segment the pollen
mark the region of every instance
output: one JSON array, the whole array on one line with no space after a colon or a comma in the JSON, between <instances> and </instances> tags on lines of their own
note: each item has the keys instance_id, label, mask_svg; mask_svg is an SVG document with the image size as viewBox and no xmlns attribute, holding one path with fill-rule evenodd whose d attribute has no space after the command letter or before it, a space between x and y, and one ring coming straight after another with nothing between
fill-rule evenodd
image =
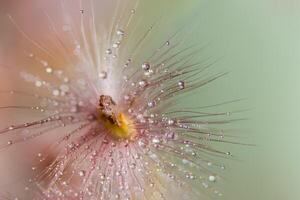
<instances>
[{"instance_id":1,"label":"pollen","mask_svg":"<svg viewBox=\"0 0 300 200\"><path fill-rule=\"evenodd\" d=\"M116 104L110 96L105 95L101 95L99 101L99 115L98 120L105 128L110 136L115 139L122 140L122 139L127 140L134 140L137 132L134 126L133 121L129 116L121 112L117 112Z\"/></svg>"}]
</instances>

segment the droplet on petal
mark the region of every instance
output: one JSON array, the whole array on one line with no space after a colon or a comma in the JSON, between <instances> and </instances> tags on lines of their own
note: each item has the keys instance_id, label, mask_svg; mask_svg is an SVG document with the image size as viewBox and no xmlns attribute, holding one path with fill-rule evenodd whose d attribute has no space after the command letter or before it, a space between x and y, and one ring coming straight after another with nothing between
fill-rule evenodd
<instances>
[{"instance_id":1,"label":"droplet on petal","mask_svg":"<svg viewBox=\"0 0 300 200\"><path fill-rule=\"evenodd\" d=\"M107 72L103 71L99 72L99 75L98 75L100 79L106 79L107 77Z\"/></svg>"},{"instance_id":2,"label":"droplet on petal","mask_svg":"<svg viewBox=\"0 0 300 200\"><path fill-rule=\"evenodd\" d=\"M150 68L151 67L149 63L147 62L146 62L142 64L142 68L143 70L148 71Z\"/></svg>"},{"instance_id":3,"label":"droplet on petal","mask_svg":"<svg viewBox=\"0 0 300 200\"><path fill-rule=\"evenodd\" d=\"M179 80L178 85L180 89L184 89L185 87L185 85L184 81L180 81Z\"/></svg>"},{"instance_id":4,"label":"droplet on petal","mask_svg":"<svg viewBox=\"0 0 300 200\"><path fill-rule=\"evenodd\" d=\"M80 170L78 173L79 176L81 177L85 176L85 172L86 173L84 170Z\"/></svg>"},{"instance_id":5,"label":"droplet on petal","mask_svg":"<svg viewBox=\"0 0 300 200\"><path fill-rule=\"evenodd\" d=\"M216 181L216 177L212 175L211 174L208 178L209 181L211 182L215 182Z\"/></svg>"},{"instance_id":6,"label":"droplet on petal","mask_svg":"<svg viewBox=\"0 0 300 200\"><path fill-rule=\"evenodd\" d=\"M120 29L119 29L117 31L117 35L122 36L126 33L122 30Z\"/></svg>"}]
</instances>

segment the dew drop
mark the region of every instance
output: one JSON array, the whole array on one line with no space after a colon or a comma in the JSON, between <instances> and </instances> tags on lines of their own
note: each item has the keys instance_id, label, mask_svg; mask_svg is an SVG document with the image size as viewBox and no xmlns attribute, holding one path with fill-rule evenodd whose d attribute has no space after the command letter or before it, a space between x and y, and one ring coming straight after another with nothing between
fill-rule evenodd
<instances>
[{"instance_id":1,"label":"dew drop","mask_svg":"<svg viewBox=\"0 0 300 200\"><path fill-rule=\"evenodd\" d=\"M175 133L173 132L168 132L165 134L167 139L174 139L175 137Z\"/></svg>"},{"instance_id":2,"label":"dew drop","mask_svg":"<svg viewBox=\"0 0 300 200\"><path fill-rule=\"evenodd\" d=\"M98 75L100 79L106 79L107 77L107 72L103 71L101 71L101 73L100 71Z\"/></svg>"},{"instance_id":3,"label":"dew drop","mask_svg":"<svg viewBox=\"0 0 300 200\"><path fill-rule=\"evenodd\" d=\"M184 81L180 81L179 80L178 85L180 89L184 89L185 87L185 85Z\"/></svg>"},{"instance_id":4,"label":"dew drop","mask_svg":"<svg viewBox=\"0 0 300 200\"><path fill-rule=\"evenodd\" d=\"M211 174L208 178L209 181L211 182L215 182L216 181L216 177L212 175Z\"/></svg>"},{"instance_id":5,"label":"dew drop","mask_svg":"<svg viewBox=\"0 0 300 200\"><path fill-rule=\"evenodd\" d=\"M51 74L53 71L53 69L49 67L47 67L46 70L47 73Z\"/></svg>"},{"instance_id":6,"label":"dew drop","mask_svg":"<svg viewBox=\"0 0 300 200\"><path fill-rule=\"evenodd\" d=\"M84 170L80 170L78 173L79 176L81 177L85 176L85 171Z\"/></svg>"},{"instance_id":7,"label":"dew drop","mask_svg":"<svg viewBox=\"0 0 300 200\"><path fill-rule=\"evenodd\" d=\"M41 87L42 86L42 82L40 81L36 81L35 84L36 87Z\"/></svg>"},{"instance_id":8,"label":"dew drop","mask_svg":"<svg viewBox=\"0 0 300 200\"><path fill-rule=\"evenodd\" d=\"M142 65L142 69L146 71L148 71L149 70L151 66L148 62L144 62Z\"/></svg>"},{"instance_id":9,"label":"dew drop","mask_svg":"<svg viewBox=\"0 0 300 200\"><path fill-rule=\"evenodd\" d=\"M152 102L148 102L148 107L153 108L155 106L155 102L151 101Z\"/></svg>"},{"instance_id":10,"label":"dew drop","mask_svg":"<svg viewBox=\"0 0 300 200\"><path fill-rule=\"evenodd\" d=\"M150 76L154 73L153 70L149 69L148 71L145 71L144 75L146 76Z\"/></svg>"},{"instance_id":11,"label":"dew drop","mask_svg":"<svg viewBox=\"0 0 300 200\"><path fill-rule=\"evenodd\" d=\"M131 169L135 169L136 165L135 163L131 163L130 166Z\"/></svg>"},{"instance_id":12,"label":"dew drop","mask_svg":"<svg viewBox=\"0 0 300 200\"><path fill-rule=\"evenodd\" d=\"M62 80L66 83L70 82L69 81L69 78L67 77L66 77Z\"/></svg>"},{"instance_id":13,"label":"dew drop","mask_svg":"<svg viewBox=\"0 0 300 200\"><path fill-rule=\"evenodd\" d=\"M54 89L52 92L52 93L54 96L58 96L60 92L58 89Z\"/></svg>"},{"instance_id":14,"label":"dew drop","mask_svg":"<svg viewBox=\"0 0 300 200\"><path fill-rule=\"evenodd\" d=\"M120 46L120 42L117 42L113 44L112 47L114 48L118 48Z\"/></svg>"},{"instance_id":15,"label":"dew drop","mask_svg":"<svg viewBox=\"0 0 300 200\"><path fill-rule=\"evenodd\" d=\"M128 95L124 95L124 100L128 101L129 99L130 101L130 96Z\"/></svg>"},{"instance_id":16,"label":"dew drop","mask_svg":"<svg viewBox=\"0 0 300 200\"><path fill-rule=\"evenodd\" d=\"M111 53L112 55L112 50L111 49L107 49L106 52L106 54L110 55Z\"/></svg>"},{"instance_id":17,"label":"dew drop","mask_svg":"<svg viewBox=\"0 0 300 200\"><path fill-rule=\"evenodd\" d=\"M168 125L172 125L176 122L172 119L169 119L168 121Z\"/></svg>"},{"instance_id":18,"label":"dew drop","mask_svg":"<svg viewBox=\"0 0 300 200\"><path fill-rule=\"evenodd\" d=\"M119 29L117 31L117 35L123 36L125 34L123 30Z\"/></svg>"},{"instance_id":19,"label":"dew drop","mask_svg":"<svg viewBox=\"0 0 300 200\"><path fill-rule=\"evenodd\" d=\"M142 80L138 82L140 83L139 84L141 87L145 87L146 85L146 81Z\"/></svg>"},{"instance_id":20,"label":"dew drop","mask_svg":"<svg viewBox=\"0 0 300 200\"><path fill-rule=\"evenodd\" d=\"M158 138L153 138L152 141L152 143L157 144L161 143L160 142L160 139Z\"/></svg>"},{"instance_id":21,"label":"dew drop","mask_svg":"<svg viewBox=\"0 0 300 200\"><path fill-rule=\"evenodd\" d=\"M146 142L144 140L141 139L138 141L138 145L143 148L146 147Z\"/></svg>"},{"instance_id":22,"label":"dew drop","mask_svg":"<svg viewBox=\"0 0 300 200\"><path fill-rule=\"evenodd\" d=\"M43 60L41 60L40 63L45 67L49 66L48 65L48 62L47 62Z\"/></svg>"}]
</instances>

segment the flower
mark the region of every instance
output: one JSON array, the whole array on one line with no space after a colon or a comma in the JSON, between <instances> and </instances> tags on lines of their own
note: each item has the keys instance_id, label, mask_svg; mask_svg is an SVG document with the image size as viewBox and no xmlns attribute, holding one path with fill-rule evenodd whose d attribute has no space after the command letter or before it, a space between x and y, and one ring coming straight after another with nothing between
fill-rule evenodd
<instances>
[{"instance_id":1,"label":"flower","mask_svg":"<svg viewBox=\"0 0 300 200\"><path fill-rule=\"evenodd\" d=\"M35 105L20 105L18 101L12 105L6 105L0 108L15 111L24 110L29 111L26 117L16 116L26 121L21 123L12 123L1 131L1 135L9 138L1 148L7 148L29 140L34 140L51 135L51 143L45 139L35 143L47 147L42 151L35 151L36 161L32 166L32 176L24 185L32 199L129 199L199 199L207 193L223 196L212 184L222 178L216 172L225 169L223 165L214 159L214 156L231 157L230 153L219 150L214 147L214 143L223 142L224 134L216 125L232 122L228 112L209 112L210 108L218 105L199 107L180 103L190 94L225 75L226 73L212 74L206 73L212 65L211 61L197 59L202 48L198 45L189 45L182 39L187 28L179 29L160 42L156 42L155 33L165 31L156 20L145 28L138 26L139 16L144 15L138 11L143 2L126 1L109 5L107 11L103 8L90 1L86 4L80 3L68 9L69 2L62 2L62 16L53 17L45 11L44 16L47 20L47 37L42 37L41 42L25 32L12 15L7 16L18 32L27 49L25 59L20 59L23 67L16 70L27 86L27 90L2 90L2 94L24 98L24 102L34 102ZM110 17L110 6L117 11L111 16L113 22L109 29L105 20L99 18L96 11L100 10L105 19ZM40 113L39 119L27 120L36 114ZM151 41L158 46L151 50Z\"/></svg>"}]
</instances>

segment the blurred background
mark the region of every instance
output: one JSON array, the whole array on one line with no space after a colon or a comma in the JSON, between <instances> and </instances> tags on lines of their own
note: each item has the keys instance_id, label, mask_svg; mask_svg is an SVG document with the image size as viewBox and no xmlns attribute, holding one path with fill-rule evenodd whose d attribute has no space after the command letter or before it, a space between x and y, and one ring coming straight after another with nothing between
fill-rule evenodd
<instances>
[{"instance_id":1,"label":"blurred background","mask_svg":"<svg viewBox=\"0 0 300 200\"><path fill-rule=\"evenodd\" d=\"M246 120L235 124L234 126L241 136L240 142L255 144L255 147L251 147L235 145L230 147L237 161L228 161L228 167L225 173L225 180L222 184L224 199L233 200L296 200L300 199L299 181L300 177L300 160L298 155L300 151L300 90L300 38L300 0L228 0L224 1L210 0L192 0L188 2L181 0L169 0L163 5L171 8L165 15L170 18L171 24L194 23L198 25L197 32L193 34L192 41L209 42L210 46L205 52L212 57L220 58L217 64L218 68L227 71L231 71L229 75L205 88L189 101L211 102L213 100L219 100L213 102L220 102L232 99L243 98L247 99L238 107L250 110L244 113ZM35 10L34 3L29 1L11 0L13 1L0 0L0 60L8 60L3 58L8 47L13 48L14 36L5 16L6 12L22 13L25 8L27 14L30 9ZM149 12L155 13L161 2L157 0L150 3ZM0 164L1 171L7 171L3 160ZM0 84L12 84L2 79ZM231 109L235 109L234 104Z\"/></svg>"},{"instance_id":2,"label":"blurred background","mask_svg":"<svg viewBox=\"0 0 300 200\"><path fill-rule=\"evenodd\" d=\"M284 199L291 200L300 199L299 181L300 175L300 160L298 156L300 149L300 125L299 121L300 111L300 78L300 38L300 0L229 0L225 1L204 1L199 11L201 16L197 20L201 21L202 27L202 33L200 37L208 38L216 49L212 55L224 55L218 65L231 70L230 75L224 80L212 84L208 90L204 92L203 97L213 97L221 99L225 97L247 97L245 105L251 110L245 115L249 118L238 125L247 139L251 140L257 146L253 148L234 147L234 152L242 161L231 163L226 175L225 194L225 199L232 200L280 200Z\"/></svg>"}]
</instances>

